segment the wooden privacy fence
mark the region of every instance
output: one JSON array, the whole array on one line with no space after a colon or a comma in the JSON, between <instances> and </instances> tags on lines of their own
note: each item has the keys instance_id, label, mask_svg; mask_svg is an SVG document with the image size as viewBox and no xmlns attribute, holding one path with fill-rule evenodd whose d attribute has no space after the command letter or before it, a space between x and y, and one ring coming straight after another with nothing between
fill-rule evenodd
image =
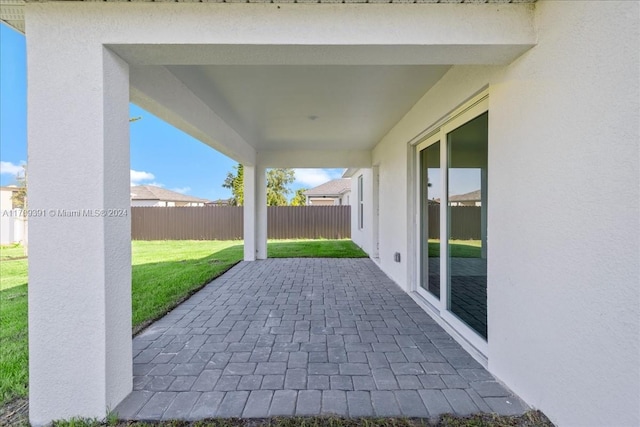
<instances>
[{"instance_id":1,"label":"wooden privacy fence","mask_svg":"<svg viewBox=\"0 0 640 427\"><path fill-rule=\"evenodd\" d=\"M481 240L481 207L471 206L454 206L449 208L450 212L449 227L452 239L461 240ZM430 204L428 208L429 234L429 239L440 239L440 205L432 205Z\"/></svg>"},{"instance_id":2,"label":"wooden privacy fence","mask_svg":"<svg viewBox=\"0 0 640 427\"><path fill-rule=\"evenodd\" d=\"M243 207L131 207L132 240L239 240L243 238ZM269 239L319 238L351 238L350 206L313 206L297 207L287 206L285 207L267 207Z\"/></svg>"}]
</instances>

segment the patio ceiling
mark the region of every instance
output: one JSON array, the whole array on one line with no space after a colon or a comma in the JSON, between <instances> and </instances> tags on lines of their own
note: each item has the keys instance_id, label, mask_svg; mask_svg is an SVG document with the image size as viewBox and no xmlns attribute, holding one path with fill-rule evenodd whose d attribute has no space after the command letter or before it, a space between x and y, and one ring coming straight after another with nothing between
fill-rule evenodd
<instances>
[{"instance_id":1,"label":"patio ceiling","mask_svg":"<svg viewBox=\"0 0 640 427\"><path fill-rule=\"evenodd\" d=\"M449 67L440 65L364 66L319 65L315 66L290 65L280 66L218 65L214 66L178 66L168 67L170 71L258 151L271 150L313 150L321 147L326 150L339 150L347 147L353 150L370 150L388 132L431 86L439 80Z\"/></svg>"}]
</instances>

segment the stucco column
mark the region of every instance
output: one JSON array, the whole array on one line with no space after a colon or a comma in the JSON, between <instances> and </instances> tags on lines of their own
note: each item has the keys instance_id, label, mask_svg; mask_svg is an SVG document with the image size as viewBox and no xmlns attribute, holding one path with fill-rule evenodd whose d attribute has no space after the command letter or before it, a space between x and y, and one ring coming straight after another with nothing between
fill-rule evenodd
<instances>
[{"instance_id":1,"label":"stucco column","mask_svg":"<svg viewBox=\"0 0 640 427\"><path fill-rule=\"evenodd\" d=\"M102 418L132 391L131 289L129 139L128 107L129 99L129 70L125 62L98 43L59 35L56 24L31 27L27 40L28 66L28 122L29 208L34 214L29 217L29 415L32 425L42 425L52 420L79 416Z\"/></svg>"},{"instance_id":2,"label":"stucco column","mask_svg":"<svg viewBox=\"0 0 640 427\"><path fill-rule=\"evenodd\" d=\"M250 166L244 165L244 257L245 261L250 261L267 258L267 226L266 169L261 166Z\"/></svg>"},{"instance_id":3,"label":"stucco column","mask_svg":"<svg viewBox=\"0 0 640 427\"><path fill-rule=\"evenodd\" d=\"M243 212L244 218L243 223L244 257L244 261L256 261L256 247L257 227L256 220L257 216L256 207L256 167L243 164L243 187L244 195Z\"/></svg>"},{"instance_id":4,"label":"stucco column","mask_svg":"<svg viewBox=\"0 0 640 427\"><path fill-rule=\"evenodd\" d=\"M267 191L266 168L258 165L256 178L257 186L257 206L257 228L256 253L257 259L267 259Z\"/></svg>"}]
</instances>

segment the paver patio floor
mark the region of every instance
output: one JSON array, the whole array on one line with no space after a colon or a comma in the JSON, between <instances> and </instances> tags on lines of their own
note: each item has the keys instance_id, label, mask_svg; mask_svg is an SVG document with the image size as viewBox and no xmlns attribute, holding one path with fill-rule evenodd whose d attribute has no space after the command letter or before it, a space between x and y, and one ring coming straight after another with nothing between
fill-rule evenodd
<instances>
[{"instance_id":1,"label":"paver patio floor","mask_svg":"<svg viewBox=\"0 0 640 427\"><path fill-rule=\"evenodd\" d=\"M468 414L480 412L493 412L506 415L521 414L528 408L523 402L502 386L369 259L270 259L256 262L242 262L211 283L134 339L134 390L116 409L121 418L146 420L334 414L351 417L380 416L434 417L444 413Z\"/></svg>"}]
</instances>

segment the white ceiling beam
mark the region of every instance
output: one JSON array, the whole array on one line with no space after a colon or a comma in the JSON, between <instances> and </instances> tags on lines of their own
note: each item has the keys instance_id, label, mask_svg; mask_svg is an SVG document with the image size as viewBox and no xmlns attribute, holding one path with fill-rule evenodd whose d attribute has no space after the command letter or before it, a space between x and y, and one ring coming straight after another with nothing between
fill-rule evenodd
<instances>
[{"instance_id":1,"label":"white ceiling beam","mask_svg":"<svg viewBox=\"0 0 640 427\"><path fill-rule=\"evenodd\" d=\"M130 93L131 101L167 122L229 157L244 164L255 165L256 155L255 149L205 103L168 70L164 67L152 66L154 67L138 66L130 68Z\"/></svg>"},{"instance_id":2,"label":"white ceiling beam","mask_svg":"<svg viewBox=\"0 0 640 427\"><path fill-rule=\"evenodd\" d=\"M87 2L67 1L63 2L30 2L25 5L26 21L60 22L57 26L49 26L52 37L75 37L89 33L111 48L130 64L188 65L209 64L339 64L349 65L420 64L507 64L535 45L537 36L533 18L534 4L471 4L463 6L454 4L361 4L175 3Z\"/></svg>"}]
</instances>

